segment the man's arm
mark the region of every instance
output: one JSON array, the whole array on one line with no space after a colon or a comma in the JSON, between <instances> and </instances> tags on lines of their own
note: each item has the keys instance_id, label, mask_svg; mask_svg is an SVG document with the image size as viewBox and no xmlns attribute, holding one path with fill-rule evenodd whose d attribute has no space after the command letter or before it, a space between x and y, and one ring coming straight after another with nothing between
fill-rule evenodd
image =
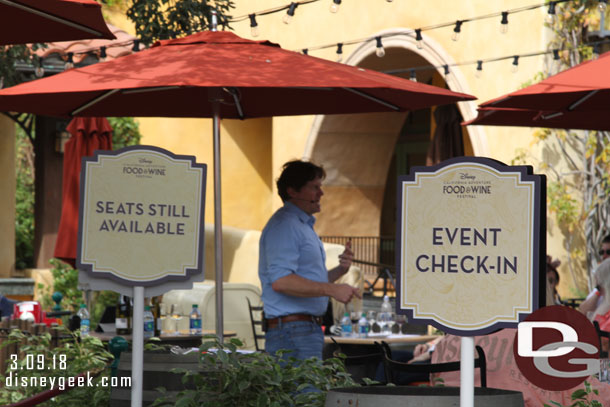
<instances>
[{"instance_id":1,"label":"man's arm","mask_svg":"<svg viewBox=\"0 0 610 407\"><path fill-rule=\"evenodd\" d=\"M348 303L355 296L360 299L361 296L358 289L347 284L324 283L310 280L295 274L290 274L276 280L272 285L272 289L283 294L299 297L311 297L328 296L333 298L342 303Z\"/></svg>"}]
</instances>

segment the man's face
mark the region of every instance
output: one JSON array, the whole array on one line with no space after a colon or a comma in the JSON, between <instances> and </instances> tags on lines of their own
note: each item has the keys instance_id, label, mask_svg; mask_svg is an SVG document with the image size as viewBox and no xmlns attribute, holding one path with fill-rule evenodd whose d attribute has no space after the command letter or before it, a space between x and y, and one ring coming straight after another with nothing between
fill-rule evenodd
<instances>
[{"instance_id":1,"label":"man's face","mask_svg":"<svg viewBox=\"0 0 610 407\"><path fill-rule=\"evenodd\" d=\"M320 204L320 200L323 194L322 187L322 178L315 178L315 179L307 182L301 189L297 191L289 187L287 191L290 197L289 201L311 216L315 213L320 212L321 208Z\"/></svg>"},{"instance_id":2,"label":"man's face","mask_svg":"<svg viewBox=\"0 0 610 407\"><path fill-rule=\"evenodd\" d=\"M602 260L604 260L610 257L610 243L606 242L604 242L603 244L602 242L600 253L601 251L601 256Z\"/></svg>"}]
</instances>

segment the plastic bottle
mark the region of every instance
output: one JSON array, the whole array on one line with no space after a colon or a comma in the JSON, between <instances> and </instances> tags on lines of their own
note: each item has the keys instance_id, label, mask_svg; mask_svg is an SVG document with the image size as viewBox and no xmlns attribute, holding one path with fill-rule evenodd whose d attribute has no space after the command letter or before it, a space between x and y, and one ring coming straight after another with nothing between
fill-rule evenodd
<instances>
[{"instance_id":1,"label":"plastic bottle","mask_svg":"<svg viewBox=\"0 0 610 407\"><path fill-rule=\"evenodd\" d=\"M197 304L193 304L191 312L189 316L190 324L189 322L190 328L190 335L198 335L202 334L202 317Z\"/></svg>"},{"instance_id":2,"label":"plastic bottle","mask_svg":"<svg viewBox=\"0 0 610 407\"><path fill-rule=\"evenodd\" d=\"M381 314L378 319L380 323L381 332L385 334L390 334L390 327L388 323L392 310L392 306L389 299L389 295L384 295L383 302L381 306Z\"/></svg>"},{"instance_id":3,"label":"plastic bottle","mask_svg":"<svg viewBox=\"0 0 610 407\"><path fill-rule=\"evenodd\" d=\"M345 312L343 317L340 322L341 326L341 336L344 337L351 337L352 335L352 323L349 314L349 312Z\"/></svg>"},{"instance_id":4,"label":"plastic bottle","mask_svg":"<svg viewBox=\"0 0 610 407\"><path fill-rule=\"evenodd\" d=\"M153 337L154 333L154 318L150 306L146 306L145 309L143 316L144 326L144 331L143 335L144 339Z\"/></svg>"},{"instance_id":5,"label":"plastic bottle","mask_svg":"<svg viewBox=\"0 0 610 407\"><path fill-rule=\"evenodd\" d=\"M366 338L368 336L370 328L368 321L366 317L366 313L363 312L361 317L358 322L358 336L362 338Z\"/></svg>"},{"instance_id":6,"label":"plastic bottle","mask_svg":"<svg viewBox=\"0 0 610 407\"><path fill-rule=\"evenodd\" d=\"M80 319L80 329L81 337L88 336L90 331L90 315L85 304L81 304L80 307L79 312L78 310L77 315Z\"/></svg>"}]
</instances>

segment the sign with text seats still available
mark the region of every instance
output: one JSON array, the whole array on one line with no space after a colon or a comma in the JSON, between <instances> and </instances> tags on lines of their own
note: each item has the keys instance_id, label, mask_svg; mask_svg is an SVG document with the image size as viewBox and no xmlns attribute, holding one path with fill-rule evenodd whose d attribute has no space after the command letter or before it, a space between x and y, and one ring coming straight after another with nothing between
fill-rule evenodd
<instances>
[{"instance_id":1,"label":"sign with text seats still available","mask_svg":"<svg viewBox=\"0 0 610 407\"><path fill-rule=\"evenodd\" d=\"M150 286L160 284L166 281L184 281L194 275L203 273L204 221L206 164L196 164L195 157L176 155L160 148L148 146L134 146L115 151L97 151L94 156L83 159L81 173L81 194L79 216L79 233L77 255L77 267L97 277L108 277L128 285Z\"/></svg>"},{"instance_id":2,"label":"sign with text seats still available","mask_svg":"<svg viewBox=\"0 0 610 407\"><path fill-rule=\"evenodd\" d=\"M429 167L414 167L408 176L399 177L398 187L397 242L397 312L406 314L410 321L433 325L446 332L464 336L485 334L504 327L513 327L536 309L544 298L544 273L538 273L545 259L544 246L545 214L545 176L534 175L530 166L507 166L495 160L477 157L460 157Z\"/></svg>"}]
</instances>

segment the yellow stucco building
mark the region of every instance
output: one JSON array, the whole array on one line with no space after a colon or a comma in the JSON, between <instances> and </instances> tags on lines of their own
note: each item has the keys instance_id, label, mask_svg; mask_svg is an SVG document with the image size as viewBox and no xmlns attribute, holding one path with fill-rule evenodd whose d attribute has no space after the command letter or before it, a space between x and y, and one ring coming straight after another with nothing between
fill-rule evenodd
<instances>
[{"instance_id":1,"label":"yellow stucco building","mask_svg":"<svg viewBox=\"0 0 610 407\"><path fill-rule=\"evenodd\" d=\"M431 65L437 69L417 69L418 80L477 96L478 101L458 103L458 108L464 120L475 118L477 104L517 89L544 69L545 56L520 58L517 73L511 70L511 59L484 63L481 77L476 77L476 61L545 51L552 34L543 26L547 11L545 7L509 15L508 32L500 33L500 17L470 21L462 24L459 41L452 41L453 26L423 30L423 48L419 48L412 30L530 6L533 2L526 0L487 1L475 0L456 2L444 0L344 0L336 14L328 11L333 0L323 0L298 6L290 24L282 23L283 12L257 17L260 36L252 38L249 19L230 24L236 34L249 39L266 39L279 44L284 48L297 51L307 48L312 56L335 60L337 50L332 44L343 43L343 62L383 71L405 69L401 76L410 77L408 69ZM424 112L266 118L241 121L222 120L221 132L223 225L259 231L281 202L275 191L275 181L284 162L297 158L310 159L324 166L328 175L325 181L325 194L316 227L320 235L359 236L393 235L396 175L412 165L425 164L425 157L435 126L432 109ZM158 146L179 154L196 155L198 161L210 165L207 196L206 223L213 223L212 140L212 121L207 119L140 118L139 122L144 144ZM465 154L493 158L509 164L520 148L528 149L534 157L542 157L542 151L532 146L532 129L523 128L471 126L464 131ZM10 276L12 272L11 247L14 253L14 242L9 226L14 220L14 201L14 177L4 176L0 181L2 223L7 226L0 228L4 241L0 258L0 276ZM11 121L0 116L0 164L4 174L14 173L14 161L11 152L14 147ZM289 4L281 0L236 1L232 15L237 17ZM548 252L567 263L567 254L563 246L563 235L551 220L548 224ZM108 21L133 34L132 25L119 11L108 10ZM376 57L374 40L348 44L351 40L373 38L381 34L386 55L382 58ZM563 279L561 289L568 296L569 279ZM450 65L450 75L445 75L442 65Z\"/></svg>"}]
</instances>

